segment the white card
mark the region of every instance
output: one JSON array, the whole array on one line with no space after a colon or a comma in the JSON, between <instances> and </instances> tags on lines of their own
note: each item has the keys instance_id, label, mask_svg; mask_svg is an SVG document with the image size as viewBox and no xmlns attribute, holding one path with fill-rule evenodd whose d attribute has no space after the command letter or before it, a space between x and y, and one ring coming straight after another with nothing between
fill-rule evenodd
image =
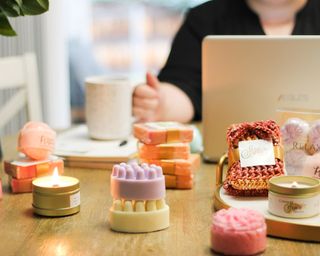
<instances>
[{"instance_id":1,"label":"white card","mask_svg":"<svg viewBox=\"0 0 320 256\"><path fill-rule=\"evenodd\" d=\"M272 142L264 140L249 140L247 141L240 141L239 144L239 149L240 163L241 167L247 167L263 165L275 165L275 160L273 144Z\"/></svg>"},{"instance_id":2,"label":"white card","mask_svg":"<svg viewBox=\"0 0 320 256\"><path fill-rule=\"evenodd\" d=\"M77 206L80 205L80 192L77 192L77 193L70 196L70 207L72 208Z\"/></svg>"}]
</instances>

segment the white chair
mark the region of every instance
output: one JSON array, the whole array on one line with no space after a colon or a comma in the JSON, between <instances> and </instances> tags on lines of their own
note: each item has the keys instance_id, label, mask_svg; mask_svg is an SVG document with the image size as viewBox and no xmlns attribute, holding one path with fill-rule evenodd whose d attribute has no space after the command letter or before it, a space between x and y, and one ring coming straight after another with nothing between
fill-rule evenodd
<instances>
[{"instance_id":1,"label":"white chair","mask_svg":"<svg viewBox=\"0 0 320 256\"><path fill-rule=\"evenodd\" d=\"M19 56L0 58L0 91L7 89L18 89L16 93L1 106L0 111L0 130L22 109L26 106L27 112L27 120L42 121L42 110L39 90L38 73L36 58L35 53L26 53L25 55Z\"/></svg>"}]
</instances>

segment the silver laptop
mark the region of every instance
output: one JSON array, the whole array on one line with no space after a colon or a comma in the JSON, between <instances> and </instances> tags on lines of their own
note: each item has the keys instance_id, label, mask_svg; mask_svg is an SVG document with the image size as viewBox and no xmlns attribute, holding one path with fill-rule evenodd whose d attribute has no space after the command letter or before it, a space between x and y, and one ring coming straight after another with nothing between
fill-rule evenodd
<instances>
[{"instance_id":1,"label":"silver laptop","mask_svg":"<svg viewBox=\"0 0 320 256\"><path fill-rule=\"evenodd\" d=\"M223 153L227 151L226 132L227 128L230 124L248 121L254 121L270 119L276 119L276 111L278 99L292 95L309 95L318 94L320 99L320 36L292 36L280 37L258 36L209 36L204 39L202 47L202 62L203 116L204 158L209 161L217 161Z\"/></svg>"}]
</instances>

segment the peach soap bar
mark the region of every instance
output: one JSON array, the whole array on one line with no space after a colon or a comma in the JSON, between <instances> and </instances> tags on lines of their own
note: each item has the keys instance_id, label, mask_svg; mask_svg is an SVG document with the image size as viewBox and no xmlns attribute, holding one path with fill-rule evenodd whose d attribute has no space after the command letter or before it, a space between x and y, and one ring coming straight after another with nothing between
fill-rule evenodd
<instances>
[{"instance_id":1,"label":"peach soap bar","mask_svg":"<svg viewBox=\"0 0 320 256\"><path fill-rule=\"evenodd\" d=\"M164 174L175 175L189 175L193 173L199 169L200 165L200 155L196 154L191 154L189 159L185 160L186 159L166 159L162 160L148 159L140 159L140 162L143 163L153 164L162 167L163 172Z\"/></svg>"},{"instance_id":2,"label":"peach soap bar","mask_svg":"<svg viewBox=\"0 0 320 256\"><path fill-rule=\"evenodd\" d=\"M188 143L192 141L193 137L193 131L192 127L175 122L149 122L142 124L135 124L133 128L133 132L135 137L139 139L142 142L146 144L150 144L154 145L161 144L176 142L183 142Z\"/></svg>"},{"instance_id":3,"label":"peach soap bar","mask_svg":"<svg viewBox=\"0 0 320 256\"><path fill-rule=\"evenodd\" d=\"M153 200L160 199L165 197L165 180L162 171L161 167L155 165L151 166L143 163L140 167L138 164L134 164L128 165L124 163L119 164L121 165L114 165L111 178L111 194L114 199L139 200Z\"/></svg>"},{"instance_id":4,"label":"peach soap bar","mask_svg":"<svg viewBox=\"0 0 320 256\"><path fill-rule=\"evenodd\" d=\"M262 252L266 249L267 240L266 235L266 225L264 217L261 213L251 209L239 208L241 209L234 208L230 208L227 210L223 209L215 213L212 218L211 235L211 246L213 251L226 255L255 255Z\"/></svg>"},{"instance_id":5,"label":"peach soap bar","mask_svg":"<svg viewBox=\"0 0 320 256\"><path fill-rule=\"evenodd\" d=\"M25 193L32 192L32 184L33 178L23 179L16 179L9 176L9 184L13 193Z\"/></svg>"},{"instance_id":6,"label":"peach soap bar","mask_svg":"<svg viewBox=\"0 0 320 256\"><path fill-rule=\"evenodd\" d=\"M59 174L62 174L64 170L64 163L62 159L61 158L51 157L50 160L40 161L35 161L25 158L18 159L13 161L4 161L4 169L7 174L17 179L24 179L37 177L49 175L52 175L54 168L57 167L59 171Z\"/></svg>"},{"instance_id":7,"label":"peach soap bar","mask_svg":"<svg viewBox=\"0 0 320 256\"><path fill-rule=\"evenodd\" d=\"M185 159L185 160L189 159L190 155L190 149L189 144L185 143L173 143L171 144L167 144L151 145L141 144L139 147L139 157L142 159L152 159L156 160L171 159Z\"/></svg>"},{"instance_id":8,"label":"peach soap bar","mask_svg":"<svg viewBox=\"0 0 320 256\"><path fill-rule=\"evenodd\" d=\"M111 229L116 231L132 233L151 232L164 229L169 227L169 208L166 204L164 198L159 200L149 200L145 201L141 200L132 201L126 200L114 200L112 208L110 210L110 223Z\"/></svg>"},{"instance_id":9,"label":"peach soap bar","mask_svg":"<svg viewBox=\"0 0 320 256\"><path fill-rule=\"evenodd\" d=\"M165 175L165 180L166 188L186 189L192 189L193 185L193 176L192 174L190 175L182 175L184 176L176 175Z\"/></svg>"},{"instance_id":10,"label":"peach soap bar","mask_svg":"<svg viewBox=\"0 0 320 256\"><path fill-rule=\"evenodd\" d=\"M54 149L56 135L55 131L50 128L47 124L40 122L36 122L33 121L26 123L20 131L19 135L18 144L18 150L26 155L32 159L36 160L40 160L47 159Z\"/></svg>"}]
</instances>

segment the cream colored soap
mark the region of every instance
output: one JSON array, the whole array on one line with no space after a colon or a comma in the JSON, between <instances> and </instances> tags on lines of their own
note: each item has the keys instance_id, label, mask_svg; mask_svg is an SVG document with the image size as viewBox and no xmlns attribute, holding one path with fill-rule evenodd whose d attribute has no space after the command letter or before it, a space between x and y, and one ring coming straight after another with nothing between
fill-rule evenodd
<instances>
[{"instance_id":1,"label":"cream colored soap","mask_svg":"<svg viewBox=\"0 0 320 256\"><path fill-rule=\"evenodd\" d=\"M165 203L165 199L160 200L140 201L132 202L125 200L122 208L121 204L121 200L115 200L110 210L110 218L109 218L111 229L119 232L136 233L151 232L161 230L169 227L169 207Z\"/></svg>"},{"instance_id":2,"label":"cream colored soap","mask_svg":"<svg viewBox=\"0 0 320 256\"><path fill-rule=\"evenodd\" d=\"M111 229L118 232L135 233L140 233L158 231L169 227L169 207L165 201L165 180L161 167L144 163L140 165L136 164L130 164L123 163L114 166L111 176L111 194L113 198L113 204L109 211L109 221Z\"/></svg>"}]
</instances>

